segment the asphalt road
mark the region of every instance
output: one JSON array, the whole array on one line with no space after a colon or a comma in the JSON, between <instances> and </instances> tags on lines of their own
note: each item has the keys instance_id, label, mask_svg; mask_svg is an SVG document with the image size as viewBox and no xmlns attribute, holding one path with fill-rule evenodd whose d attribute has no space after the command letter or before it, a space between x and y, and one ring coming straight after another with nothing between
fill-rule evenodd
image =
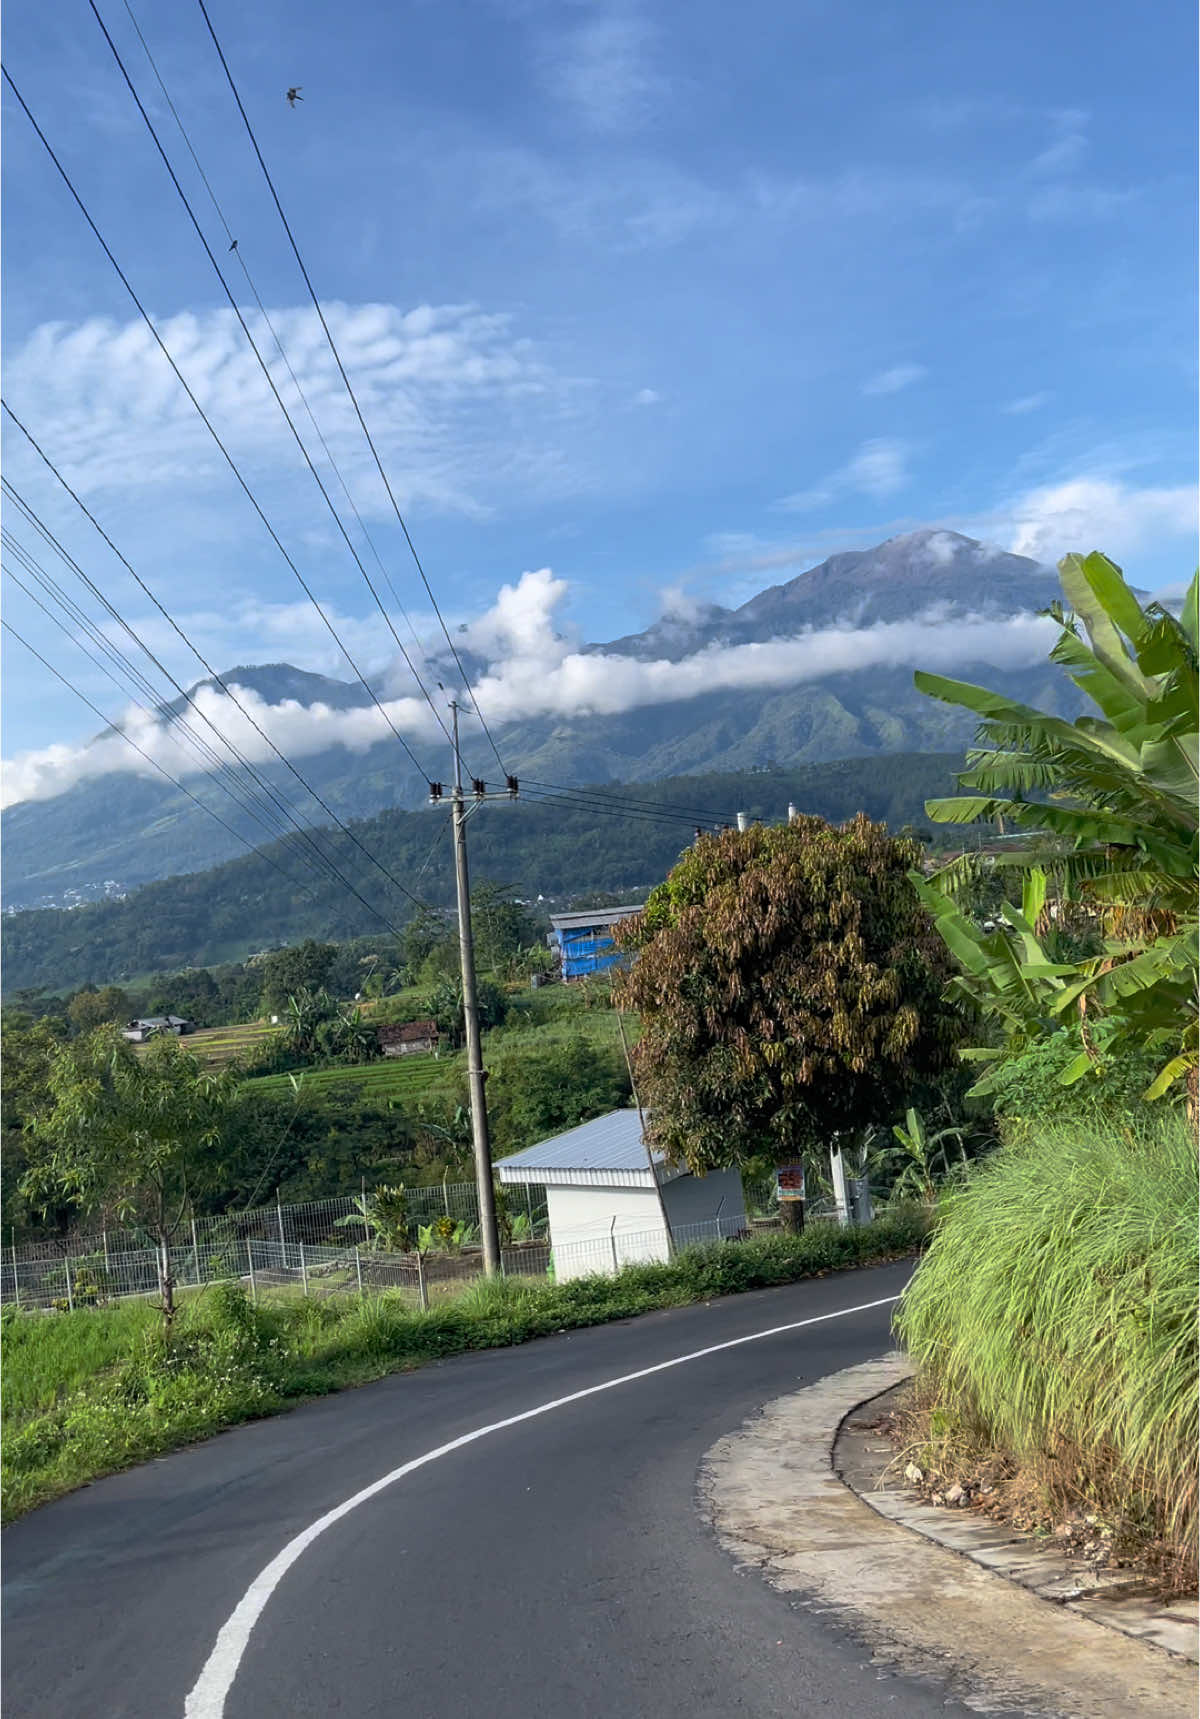
<instances>
[{"instance_id":1,"label":"asphalt road","mask_svg":"<svg viewBox=\"0 0 1200 1719\"><path fill-rule=\"evenodd\" d=\"M834 1621L795 1608L751 1573L736 1572L696 1510L696 1470L707 1449L765 1401L889 1348L887 1305L718 1351L492 1432L398 1480L330 1526L298 1558L270 1595L240 1657L227 1701L190 1710L207 1719L323 1719L336 1714L409 1719L713 1719L851 1715L858 1719L925 1719L949 1711L944 1688L882 1677ZM95 1484L14 1524L3 1533L5 1719L179 1719L225 1624L264 1566L318 1517L398 1466L486 1424L701 1348L897 1294L909 1268L895 1265L743 1296L451 1361L323 1400Z\"/></svg>"}]
</instances>

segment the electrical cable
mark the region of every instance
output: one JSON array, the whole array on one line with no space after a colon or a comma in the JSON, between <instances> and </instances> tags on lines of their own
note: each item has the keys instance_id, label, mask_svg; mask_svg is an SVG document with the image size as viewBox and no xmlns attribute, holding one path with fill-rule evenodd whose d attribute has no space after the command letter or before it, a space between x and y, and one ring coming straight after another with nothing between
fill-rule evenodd
<instances>
[{"instance_id":1,"label":"electrical cable","mask_svg":"<svg viewBox=\"0 0 1200 1719\"><path fill-rule=\"evenodd\" d=\"M107 639L101 630L6 529L1 534L9 553L17 558L21 566L85 633L112 665L121 667L150 704L131 694L116 673L87 648L66 623L25 586L9 566L7 575L109 680L151 720L162 724L162 695L127 656ZM272 842L296 841L290 830L281 824L266 797L249 790L234 768L178 714L173 722L214 777L216 783L241 809L255 818ZM316 868L302 847L297 855L311 870Z\"/></svg>"},{"instance_id":2,"label":"electrical cable","mask_svg":"<svg viewBox=\"0 0 1200 1719\"><path fill-rule=\"evenodd\" d=\"M59 174L191 403L213 439L239 485L342 654L394 733L394 727L295 563L192 389L187 382L141 301L107 243L8 70L1 62L0 73L12 91ZM289 761L284 759L289 769L293 769Z\"/></svg>"},{"instance_id":3,"label":"electrical cable","mask_svg":"<svg viewBox=\"0 0 1200 1719\"><path fill-rule=\"evenodd\" d=\"M340 881L372 911L382 918L317 845L310 832L301 825L290 807L221 732L196 702L194 696L184 688L149 649L84 571L78 565L8 481L0 477L0 487L11 496L61 557L77 574L134 642L155 664L164 677L196 711L222 742L230 749L282 812L296 827L303 840L311 846L322 863L333 871ZM212 670L199 650L140 578L88 510L83 508L88 517L189 649L242 712L274 753L338 827L390 883L418 907L426 905L383 865L345 824L279 748L220 676ZM0 401L3 408L23 432L72 497L84 507L5 401ZM391 922L384 917L384 921L391 929Z\"/></svg>"},{"instance_id":4,"label":"electrical cable","mask_svg":"<svg viewBox=\"0 0 1200 1719\"><path fill-rule=\"evenodd\" d=\"M21 421L1 397L0 406L18 427L62 486L77 504L110 548L184 643L216 683L238 708L273 752L308 793L322 808L330 819L392 884L419 907L426 905L392 874L360 841L278 747L224 680L211 666L197 647L140 577L87 507L47 456ZM57 548L69 565L76 566L45 526L38 522L38 528ZM192 696L154 659L162 672L189 702L194 703ZM6 492L16 493L6 479L0 479L0 483ZM199 714L212 726L209 718L196 706ZM128 631L127 623L120 616L115 616ZM90 586L81 569L76 569ZM102 601L107 601L93 586ZM262 778L258 778L260 785L266 787ZM273 796L273 790L267 789Z\"/></svg>"},{"instance_id":5,"label":"electrical cable","mask_svg":"<svg viewBox=\"0 0 1200 1719\"><path fill-rule=\"evenodd\" d=\"M122 1L157 83L190 157L203 184L244 278L324 452L384 579L398 611L407 627L419 655L424 648L412 620L400 599L384 562L316 418L304 389L295 371L249 269L240 245L225 215L223 208L207 175L131 6L130 0ZM443 732L450 738L443 722Z\"/></svg>"},{"instance_id":6,"label":"electrical cable","mask_svg":"<svg viewBox=\"0 0 1200 1719\"><path fill-rule=\"evenodd\" d=\"M737 813L715 811L710 809L702 810L683 803L646 800L624 793L612 793L600 786L555 784L530 778L522 778L522 783L556 792L595 799L603 803L607 802L657 810L673 806L681 813L694 820L721 822L732 821Z\"/></svg>"},{"instance_id":7,"label":"electrical cable","mask_svg":"<svg viewBox=\"0 0 1200 1719\"><path fill-rule=\"evenodd\" d=\"M468 695L502 773L508 775L507 769L473 691L468 677L391 486L374 440L370 432L270 173L204 0L197 0L231 91L307 289L391 505Z\"/></svg>"},{"instance_id":8,"label":"electrical cable","mask_svg":"<svg viewBox=\"0 0 1200 1719\"><path fill-rule=\"evenodd\" d=\"M109 727L119 734L134 750L175 788L215 820L254 856L264 860L281 873L289 884L296 884L271 858L231 826L217 813L194 795L118 727L67 677L58 670L4 618L0 618L0 626L22 645L50 673L71 691Z\"/></svg>"},{"instance_id":9,"label":"electrical cable","mask_svg":"<svg viewBox=\"0 0 1200 1719\"><path fill-rule=\"evenodd\" d=\"M203 230L196 214L94 0L89 0L89 5L178 195L301 454L342 537L385 623L436 720L441 718L391 620L296 426ZM345 653L348 661L390 729L420 774L428 781L428 775L349 654Z\"/></svg>"}]
</instances>

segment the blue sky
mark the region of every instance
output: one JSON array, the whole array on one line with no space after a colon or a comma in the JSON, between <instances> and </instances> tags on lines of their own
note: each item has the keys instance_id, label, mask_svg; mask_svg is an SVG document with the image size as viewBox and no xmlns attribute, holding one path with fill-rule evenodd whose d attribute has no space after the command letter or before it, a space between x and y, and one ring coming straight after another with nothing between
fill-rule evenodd
<instances>
[{"instance_id":1,"label":"blue sky","mask_svg":"<svg viewBox=\"0 0 1200 1719\"><path fill-rule=\"evenodd\" d=\"M602 4L557 0L233 5L213 0L212 15L436 590L456 621L480 614L527 569L553 568L556 623L594 640L629 633L688 596L736 602L844 547L867 545L919 525L945 524L1049 560L1072 548L1105 547L1151 588L1187 577L1194 559L1194 35L1183 6L880 3ZM220 666L281 658L345 675L317 619L188 408L14 100L4 117L6 395L143 575ZM86 4L54 1L6 13L4 61L302 569L369 667L382 668L390 642L277 413ZM196 7L130 0L238 243L399 592L421 629L423 597L344 399ZM6 473L123 610L164 649L181 680L199 671L13 435ZM12 646L5 683L5 755L81 738L96 722ZM97 0L239 297L249 296L119 0ZM8 590L7 617L112 711L120 699L19 592ZM10 507L9 530L34 544Z\"/></svg>"}]
</instances>

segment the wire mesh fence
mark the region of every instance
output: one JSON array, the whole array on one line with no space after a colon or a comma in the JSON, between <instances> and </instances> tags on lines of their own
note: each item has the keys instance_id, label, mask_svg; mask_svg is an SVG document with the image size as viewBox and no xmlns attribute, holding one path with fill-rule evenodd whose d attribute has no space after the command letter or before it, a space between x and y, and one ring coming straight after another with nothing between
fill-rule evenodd
<instances>
[{"instance_id":1,"label":"wire mesh fence","mask_svg":"<svg viewBox=\"0 0 1200 1719\"><path fill-rule=\"evenodd\" d=\"M173 1239L167 1261L172 1279L181 1290L224 1279L253 1276L258 1258L268 1274L270 1256L288 1281L300 1270L298 1248L352 1258L356 1246L373 1257L377 1252L367 1193L292 1204L276 1202L246 1211L189 1219ZM128 1228L105 1227L5 1249L0 1262L0 1305L67 1309L158 1292L163 1266L161 1250L148 1235ZM468 1235L478 1223L478 1197L474 1182L405 1189L405 1201L411 1224L419 1230L445 1219L454 1230ZM546 1225L546 1190L534 1185L510 1190L510 1219L520 1221L530 1237Z\"/></svg>"},{"instance_id":2,"label":"wire mesh fence","mask_svg":"<svg viewBox=\"0 0 1200 1719\"><path fill-rule=\"evenodd\" d=\"M206 1222L203 1240L198 1222L194 1241L164 1251L147 1246L103 1249L62 1255L56 1259L8 1260L0 1274L4 1302L27 1309L64 1310L100 1306L118 1298L157 1296L166 1269L182 1298L215 1281L240 1281L255 1302L261 1297L401 1294L416 1308L425 1309L479 1281L484 1275L480 1250L393 1252L351 1237L339 1242L327 1234L339 1220L323 1210L308 1226L326 1231L323 1240L304 1239L302 1222L290 1223L296 1208L270 1208L278 1227L275 1234L238 1233L247 1215ZM597 1274L612 1274L632 1264L663 1262L688 1249L718 1242L738 1242L751 1234L750 1220L739 1213L702 1223L628 1233L614 1229L609 1234L552 1246L545 1240L534 1240L501 1249L501 1270L506 1277L553 1278L560 1281ZM312 1202L335 1209L340 1201Z\"/></svg>"}]
</instances>

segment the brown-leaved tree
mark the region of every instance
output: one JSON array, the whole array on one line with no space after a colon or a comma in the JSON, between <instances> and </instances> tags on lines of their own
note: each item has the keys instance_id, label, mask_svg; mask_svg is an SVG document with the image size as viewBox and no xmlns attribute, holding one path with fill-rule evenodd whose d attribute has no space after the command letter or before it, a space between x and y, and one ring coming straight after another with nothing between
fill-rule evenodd
<instances>
[{"instance_id":1,"label":"brown-leaved tree","mask_svg":"<svg viewBox=\"0 0 1200 1719\"><path fill-rule=\"evenodd\" d=\"M913 1085L953 1064L964 1024L944 992L952 967L931 918L915 897L906 873L921 861L921 849L861 815L839 829L807 816L789 824L700 837L649 899L643 913L622 928L621 941L637 958L620 982L620 1001L642 1017L635 1067L655 1144L697 1173L763 1155L784 1163L820 1146L857 1144L866 1128L894 1121L911 1101Z\"/></svg>"}]
</instances>

